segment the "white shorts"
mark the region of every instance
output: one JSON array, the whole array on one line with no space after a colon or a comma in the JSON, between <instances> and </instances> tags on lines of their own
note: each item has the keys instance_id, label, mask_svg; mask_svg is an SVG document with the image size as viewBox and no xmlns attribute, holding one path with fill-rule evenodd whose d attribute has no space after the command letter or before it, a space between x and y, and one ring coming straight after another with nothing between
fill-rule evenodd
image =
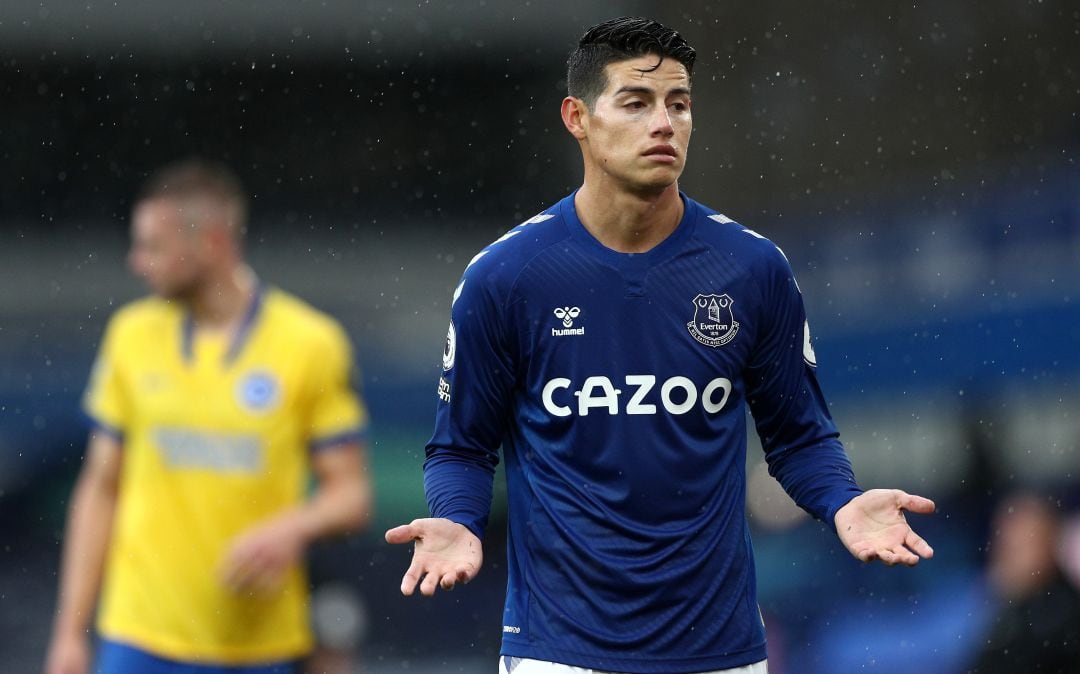
<instances>
[{"instance_id":1,"label":"white shorts","mask_svg":"<svg viewBox=\"0 0 1080 674\"><path fill-rule=\"evenodd\" d=\"M602 672L595 670L544 661L505 656L499 658L499 674L619 674L612 672ZM730 669L702 672L697 674L768 674L767 661L763 660L746 666Z\"/></svg>"}]
</instances>

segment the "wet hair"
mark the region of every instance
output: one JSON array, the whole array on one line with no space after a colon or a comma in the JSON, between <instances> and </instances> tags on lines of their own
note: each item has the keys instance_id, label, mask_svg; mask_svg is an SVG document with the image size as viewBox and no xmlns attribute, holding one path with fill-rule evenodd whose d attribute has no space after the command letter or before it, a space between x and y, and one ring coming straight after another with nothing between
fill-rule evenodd
<instances>
[{"instance_id":1,"label":"wet hair","mask_svg":"<svg viewBox=\"0 0 1080 674\"><path fill-rule=\"evenodd\" d=\"M163 198L186 202L202 199L210 200L227 213L227 225L232 235L238 240L242 239L247 226L247 198L241 182L235 173L223 163L200 158L193 158L179 161L166 165L154 172L143 184L137 196L136 203Z\"/></svg>"},{"instance_id":2,"label":"wet hair","mask_svg":"<svg viewBox=\"0 0 1080 674\"><path fill-rule=\"evenodd\" d=\"M673 58L683 65L690 76L696 57L696 52L679 33L653 20L635 17L621 17L598 24L587 30L568 59L567 86L569 95L583 100L590 109L607 85L606 66L612 63L648 55L655 55L660 58L655 65L641 71L650 72L658 68L665 58Z\"/></svg>"}]
</instances>

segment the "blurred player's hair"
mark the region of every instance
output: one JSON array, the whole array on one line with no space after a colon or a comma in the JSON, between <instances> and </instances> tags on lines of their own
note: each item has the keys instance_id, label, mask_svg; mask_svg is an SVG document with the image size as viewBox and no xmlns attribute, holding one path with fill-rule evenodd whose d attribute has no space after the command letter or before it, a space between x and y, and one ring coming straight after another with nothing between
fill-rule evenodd
<instances>
[{"instance_id":1,"label":"blurred player's hair","mask_svg":"<svg viewBox=\"0 0 1080 674\"><path fill-rule=\"evenodd\" d=\"M227 226L237 241L243 239L247 226L248 200L240 179L230 168L221 162L200 158L189 158L163 166L148 177L137 194L137 202L166 198L173 199L187 205L202 199L211 201L227 215Z\"/></svg>"},{"instance_id":2,"label":"blurred player's hair","mask_svg":"<svg viewBox=\"0 0 1080 674\"><path fill-rule=\"evenodd\" d=\"M683 65L690 76L696 57L696 52L679 33L653 20L636 17L621 17L598 24L587 30L568 59L567 86L569 95L583 100L590 109L608 84L604 68L611 63L649 55L655 55L660 58L654 66L643 70L648 73L659 67L665 58L673 58Z\"/></svg>"}]
</instances>

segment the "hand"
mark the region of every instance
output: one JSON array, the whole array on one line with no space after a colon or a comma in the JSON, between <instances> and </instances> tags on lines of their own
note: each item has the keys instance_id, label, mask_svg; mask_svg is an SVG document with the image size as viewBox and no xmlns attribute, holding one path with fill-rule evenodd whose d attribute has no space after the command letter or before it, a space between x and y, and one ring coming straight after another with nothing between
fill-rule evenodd
<instances>
[{"instance_id":1,"label":"hand","mask_svg":"<svg viewBox=\"0 0 1080 674\"><path fill-rule=\"evenodd\" d=\"M307 543L307 539L299 515L295 513L288 513L256 526L236 538L227 553L221 568L221 575L224 583L236 592L250 592L260 594L268 594L280 589L288 570L300 561Z\"/></svg>"},{"instance_id":2,"label":"hand","mask_svg":"<svg viewBox=\"0 0 1080 674\"><path fill-rule=\"evenodd\" d=\"M920 558L931 558L934 550L910 528L903 514L904 510L924 514L934 513L935 505L931 500L897 490L875 489L861 494L850 501L837 512L834 519L838 535L851 554L865 563L878 559L887 565L902 564L910 566L917 564Z\"/></svg>"},{"instance_id":3,"label":"hand","mask_svg":"<svg viewBox=\"0 0 1080 674\"><path fill-rule=\"evenodd\" d=\"M48 651L44 670L45 674L85 674L89 673L90 653L89 639L83 635L76 634L69 636L54 636Z\"/></svg>"},{"instance_id":4,"label":"hand","mask_svg":"<svg viewBox=\"0 0 1080 674\"><path fill-rule=\"evenodd\" d=\"M437 586L449 591L458 583L467 583L477 575L482 563L482 545L480 539L462 525L443 518L425 518L415 520L411 523L388 530L385 535L387 542L394 544L402 544L415 541L412 561L402 580L401 591L404 596L412 595L419 581L421 595L433 596Z\"/></svg>"}]
</instances>

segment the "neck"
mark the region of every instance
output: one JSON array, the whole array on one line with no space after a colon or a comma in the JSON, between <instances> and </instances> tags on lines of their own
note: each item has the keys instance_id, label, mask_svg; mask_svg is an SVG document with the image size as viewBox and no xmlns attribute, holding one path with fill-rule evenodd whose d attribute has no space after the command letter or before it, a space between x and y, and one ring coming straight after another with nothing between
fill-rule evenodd
<instances>
[{"instance_id":1,"label":"neck","mask_svg":"<svg viewBox=\"0 0 1080 674\"><path fill-rule=\"evenodd\" d=\"M622 253L642 253L654 248L674 232L683 216L684 207L676 182L658 192L636 193L595 189L587 179L575 198L575 207L579 218L587 231L606 247Z\"/></svg>"},{"instance_id":2,"label":"neck","mask_svg":"<svg viewBox=\"0 0 1080 674\"><path fill-rule=\"evenodd\" d=\"M241 322L249 307L255 292L256 278L251 269L245 265L239 264L224 271L220 275L208 278L196 291L187 303L195 323L199 329L215 330L226 330L235 328Z\"/></svg>"}]
</instances>

